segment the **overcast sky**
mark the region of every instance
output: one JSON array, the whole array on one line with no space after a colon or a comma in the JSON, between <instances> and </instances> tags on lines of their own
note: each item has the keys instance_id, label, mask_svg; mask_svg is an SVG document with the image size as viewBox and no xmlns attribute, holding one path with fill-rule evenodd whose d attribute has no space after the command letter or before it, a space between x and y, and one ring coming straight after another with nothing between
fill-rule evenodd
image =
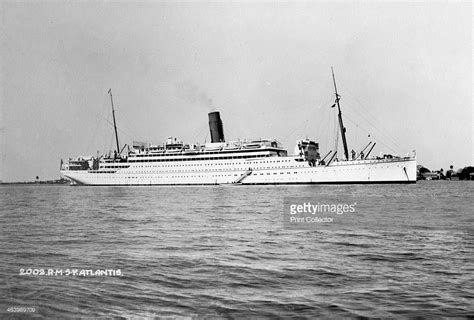
<instances>
[{"instance_id":1,"label":"overcast sky","mask_svg":"<svg viewBox=\"0 0 474 320\"><path fill-rule=\"evenodd\" d=\"M19 181L58 178L60 158L106 152L114 148L110 103L107 91L112 87L121 145L137 141L163 142L168 136L175 136L189 142L209 141L207 113L218 109L221 113L227 140L243 138L277 138L289 151L293 150L296 139L308 137L319 142L322 154L335 147L336 139L336 109L331 109L334 99L330 66L334 65L348 137L349 149L359 150L370 141L377 141L376 152L405 154L416 149L419 163L433 169L473 165L472 50L471 2L410 3L406 2L322 2L288 3L273 2L193 3L86 1L1 2L0 89L1 181Z\"/></svg>"}]
</instances>

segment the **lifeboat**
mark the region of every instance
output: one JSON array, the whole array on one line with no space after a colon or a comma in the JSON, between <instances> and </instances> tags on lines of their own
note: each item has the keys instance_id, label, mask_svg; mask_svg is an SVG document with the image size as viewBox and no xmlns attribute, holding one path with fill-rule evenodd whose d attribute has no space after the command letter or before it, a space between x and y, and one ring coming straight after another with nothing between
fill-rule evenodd
<instances>
[{"instance_id":1,"label":"lifeboat","mask_svg":"<svg viewBox=\"0 0 474 320\"><path fill-rule=\"evenodd\" d=\"M241 148L241 146L239 145L228 145L224 147L223 150L237 150Z\"/></svg>"},{"instance_id":2,"label":"lifeboat","mask_svg":"<svg viewBox=\"0 0 474 320\"><path fill-rule=\"evenodd\" d=\"M245 149L257 149L261 147L261 143L246 143L248 144L244 144L243 147Z\"/></svg>"}]
</instances>

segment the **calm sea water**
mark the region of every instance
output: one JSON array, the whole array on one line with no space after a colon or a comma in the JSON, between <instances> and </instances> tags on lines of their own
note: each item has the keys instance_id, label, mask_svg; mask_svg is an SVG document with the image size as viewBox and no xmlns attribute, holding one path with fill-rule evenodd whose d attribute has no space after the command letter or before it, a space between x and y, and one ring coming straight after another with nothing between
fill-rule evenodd
<instances>
[{"instance_id":1,"label":"calm sea water","mask_svg":"<svg viewBox=\"0 0 474 320\"><path fill-rule=\"evenodd\" d=\"M360 316L398 318L422 316L428 318L449 316L468 317L474 315L474 237L473 182L449 181L433 181L409 185L177 187L81 187L34 185L1 186L0 265L0 318L34 317L39 318L103 317L146 318L156 317L227 318L356 317ZM286 229L282 223L283 201L285 197L340 202L357 201L357 210L353 214L340 216L337 221L301 230ZM122 276L21 275L21 269L120 270ZM34 313L15 313L6 311L13 307L34 307Z\"/></svg>"}]
</instances>

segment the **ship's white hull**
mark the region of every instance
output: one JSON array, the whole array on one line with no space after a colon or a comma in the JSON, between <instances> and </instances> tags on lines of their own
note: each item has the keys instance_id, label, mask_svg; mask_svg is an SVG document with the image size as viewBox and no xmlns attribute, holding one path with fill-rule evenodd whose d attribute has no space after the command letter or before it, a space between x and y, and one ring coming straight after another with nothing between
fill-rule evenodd
<instances>
[{"instance_id":1,"label":"ship's white hull","mask_svg":"<svg viewBox=\"0 0 474 320\"><path fill-rule=\"evenodd\" d=\"M245 185L260 184L328 184L373 183L416 183L416 161L414 157L405 158L334 162L327 166L322 165L312 166L305 162L297 162L294 157L277 157L273 159L266 158L256 159L242 159L233 161L225 160L212 160L199 163L170 162L166 163L132 163L129 168L121 169L113 173L94 173L86 170L70 171L61 171L62 175L77 184L88 185L200 185L233 184Z\"/></svg>"}]
</instances>

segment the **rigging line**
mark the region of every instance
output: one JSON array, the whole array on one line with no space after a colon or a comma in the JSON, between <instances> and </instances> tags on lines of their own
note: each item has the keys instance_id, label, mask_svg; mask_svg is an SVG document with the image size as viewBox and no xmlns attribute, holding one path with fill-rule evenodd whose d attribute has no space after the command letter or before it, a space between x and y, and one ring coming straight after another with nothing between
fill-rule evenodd
<instances>
[{"instance_id":1,"label":"rigging line","mask_svg":"<svg viewBox=\"0 0 474 320\"><path fill-rule=\"evenodd\" d=\"M364 111L366 112L362 113L358 113L360 112L356 110L358 109L354 109L354 112L358 114L358 115L368 123L371 124L374 128L378 130L388 138L386 139L390 139L392 143L396 145L400 148L399 144L397 143L397 139L388 132L385 132L381 130L375 125L371 122L372 119L372 121L376 123L379 121L375 117L369 110L368 108L364 107L364 105L352 94L350 90L344 89L349 93L349 97L350 97L355 100L359 107ZM371 120L370 120L367 118L371 118Z\"/></svg>"},{"instance_id":2,"label":"rigging line","mask_svg":"<svg viewBox=\"0 0 474 320\"><path fill-rule=\"evenodd\" d=\"M357 97L350 89L344 88L344 92L346 92L348 97L354 100L357 104L362 109L367 113L367 116L372 118L372 120L376 122L377 120L374 115L370 113L370 110L363 105Z\"/></svg>"},{"instance_id":3,"label":"rigging line","mask_svg":"<svg viewBox=\"0 0 474 320\"><path fill-rule=\"evenodd\" d=\"M388 140L392 143L399 148L401 148L399 144L397 142L392 136L381 129L371 121L368 119L361 113L356 109L352 109L349 113L359 117L363 120L374 129L377 130L380 134L380 135L384 137L384 139ZM347 114L346 112L346 116L347 118Z\"/></svg>"},{"instance_id":4,"label":"rigging line","mask_svg":"<svg viewBox=\"0 0 474 320\"><path fill-rule=\"evenodd\" d=\"M316 109L321 112L316 113L319 121L317 124L316 136L319 141L329 146L331 142L329 138L331 128L330 127L332 122L331 116L332 114L330 106L334 101L332 94L328 95L323 94L320 96L325 96L326 98L320 100L325 101ZM328 90L324 90L324 92L332 92L329 88ZM311 114L315 114L312 111Z\"/></svg>"},{"instance_id":5,"label":"rigging line","mask_svg":"<svg viewBox=\"0 0 474 320\"><path fill-rule=\"evenodd\" d=\"M324 132L326 135L328 134L329 126L331 123L331 119L333 116L334 115L330 112L331 110L329 109L328 111L324 113L324 115L321 120L323 121L324 125ZM329 104L328 105L329 107Z\"/></svg>"},{"instance_id":6,"label":"rigging line","mask_svg":"<svg viewBox=\"0 0 474 320\"><path fill-rule=\"evenodd\" d=\"M88 152L94 142L98 136L103 137L103 135L99 135L97 134L104 118L105 116L106 108L105 110L103 103L101 106L99 103L99 108L94 108L90 110L87 111L87 113L92 119L92 117L96 119L94 129L91 131L87 131L92 133L87 143L83 145L87 147L83 151Z\"/></svg>"},{"instance_id":7,"label":"rigging line","mask_svg":"<svg viewBox=\"0 0 474 320\"><path fill-rule=\"evenodd\" d=\"M124 130L119 127L117 127L118 131L119 131L125 135L126 136L133 141L134 138L129 133L133 134L134 133L124 131ZM113 126L113 122L112 124L109 120L108 122L109 124Z\"/></svg>"},{"instance_id":8,"label":"rigging line","mask_svg":"<svg viewBox=\"0 0 474 320\"><path fill-rule=\"evenodd\" d=\"M317 138L322 140L320 141L324 143L324 145L329 146L327 139L328 135L329 125L330 124L326 121L323 126L321 126L323 129L322 134L319 134Z\"/></svg>"},{"instance_id":9,"label":"rigging line","mask_svg":"<svg viewBox=\"0 0 474 320\"><path fill-rule=\"evenodd\" d=\"M130 127L129 123L126 122L128 121L123 121L120 119L119 118L120 122L120 126L125 128L124 129L126 130L131 134L136 137L140 136L144 136L142 135L138 135L137 132L133 131L135 130L131 128L133 127Z\"/></svg>"},{"instance_id":10,"label":"rigging line","mask_svg":"<svg viewBox=\"0 0 474 320\"><path fill-rule=\"evenodd\" d=\"M383 139L376 139L377 141L378 142L386 147L390 150L394 152L395 153L397 153L397 151L383 142ZM358 128L363 131L364 131L368 134L374 137L375 138L377 138L377 134L374 135L373 133L368 131L365 129L361 127ZM351 118L346 116L346 117L348 120L350 122L356 125L357 125Z\"/></svg>"},{"instance_id":11,"label":"rigging line","mask_svg":"<svg viewBox=\"0 0 474 320\"><path fill-rule=\"evenodd\" d=\"M353 138L352 145L357 145L359 142L359 135L361 130L362 130L358 123L355 123L357 122L351 120L350 117L346 117L348 121L349 122L354 125L350 127L352 135L351 133L351 135ZM351 149L354 150L354 148Z\"/></svg>"},{"instance_id":12,"label":"rigging line","mask_svg":"<svg viewBox=\"0 0 474 320\"><path fill-rule=\"evenodd\" d=\"M384 131L366 119L364 119L372 128L379 132L379 135L390 142L391 143L397 148L400 149L402 149L400 145L396 142L397 141ZM362 118L364 117L362 115L358 115Z\"/></svg>"},{"instance_id":13,"label":"rigging line","mask_svg":"<svg viewBox=\"0 0 474 320\"><path fill-rule=\"evenodd\" d=\"M339 133L338 135L339 124L338 120L336 117L334 128L335 132L334 130L335 138L335 149L337 153L338 150L338 145Z\"/></svg>"},{"instance_id":14,"label":"rigging line","mask_svg":"<svg viewBox=\"0 0 474 320\"><path fill-rule=\"evenodd\" d=\"M301 125L303 125L309 121L311 119L307 119L305 120L296 126L295 129L293 129L290 133L285 136L285 140L287 140L293 136L295 132L300 129Z\"/></svg>"},{"instance_id":15,"label":"rigging line","mask_svg":"<svg viewBox=\"0 0 474 320\"><path fill-rule=\"evenodd\" d=\"M144 133L141 129L140 130L141 126L137 126L133 124L135 123L129 119L131 118L126 117L125 120L121 118L119 119L121 124L120 126L124 126L126 130L135 137L143 137L145 140L145 135L142 133Z\"/></svg>"},{"instance_id":16,"label":"rigging line","mask_svg":"<svg viewBox=\"0 0 474 320\"><path fill-rule=\"evenodd\" d=\"M323 124L319 126L318 135L318 139L322 139L323 143L327 146L330 146L329 136L332 128L331 113L331 112L324 110L326 111L322 113L322 116L320 121ZM328 105L329 107L329 102Z\"/></svg>"},{"instance_id":17,"label":"rigging line","mask_svg":"<svg viewBox=\"0 0 474 320\"><path fill-rule=\"evenodd\" d=\"M383 145L388 149L396 154L399 153L394 149L383 142L383 139L377 139L377 143L378 142ZM374 134L366 130L361 127L359 128L369 134L375 138L378 136L376 135L372 135ZM355 124L355 122L348 117L346 115L346 117L349 121L350 122Z\"/></svg>"},{"instance_id":18,"label":"rigging line","mask_svg":"<svg viewBox=\"0 0 474 320\"><path fill-rule=\"evenodd\" d=\"M95 128L92 132L92 134L85 150L87 152L89 152L89 150L94 141L96 140L95 137L97 137L97 133L103 119L104 108L102 108L102 114L100 117L96 117L96 124Z\"/></svg>"},{"instance_id":19,"label":"rigging line","mask_svg":"<svg viewBox=\"0 0 474 320\"><path fill-rule=\"evenodd\" d=\"M302 138L306 138L310 135L308 135L309 127L308 129L309 125L309 119L306 121L305 122L303 128L302 134Z\"/></svg>"},{"instance_id":20,"label":"rigging line","mask_svg":"<svg viewBox=\"0 0 474 320\"><path fill-rule=\"evenodd\" d=\"M324 124L324 134L325 140L328 146L330 145L329 142L329 137L331 133L332 119L334 117L330 109L325 113Z\"/></svg>"},{"instance_id":21,"label":"rigging line","mask_svg":"<svg viewBox=\"0 0 474 320\"><path fill-rule=\"evenodd\" d=\"M400 146L395 138L389 133L385 130L385 131L381 129L375 124L373 123L369 120L364 117L363 114L359 114L357 111L356 113L362 118L370 125L376 130L380 132L383 135L395 145L400 148Z\"/></svg>"},{"instance_id":22,"label":"rigging line","mask_svg":"<svg viewBox=\"0 0 474 320\"><path fill-rule=\"evenodd\" d=\"M236 127L234 127L227 125L225 131L226 142L236 141L236 139L241 140L245 138L243 134L237 134L236 136L234 129ZM230 126L230 130L229 128ZM239 128L238 126L237 128ZM239 138L236 138L237 137Z\"/></svg>"},{"instance_id":23,"label":"rigging line","mask_svg":"<svg viewBox=\"0 0 474 320\"><path fill-rule=\"evenodd\" d=\"M130 118L122 117L120 117L120 112L117 114L116 112L116 117L118 121L120 124L117 128L120 132L124 134L128 137L133 141L134 137L139 137L137 136L146 137L140 129L138 133L137 130L137 126L133 125L134 124L130 122ZM111 113L107 112L108 118L105 120L113 127L114 125L110 119L110 114ZM110 107L110 103L107 99L107 102L104 101L104 105L107 105L108 110ZM113 94L116 98L122 96L119 94Z\"/></svg>"},{"instance_id":24,"label":"rigging line","mask_svg":"<svg viewBox=\"0 0 474 320\"><path fill-rule=\"evenodd\" d=\"M202 125L201 127L194 131L196 132L192 134L192 139L194 144L194 141L198 142L202 133L204 132L205 128L208 128L208 126L206 126Z\"/></svg>"},{"instance_id":25,"label":"rigging line","mask_svg":"<svg viewBox=\"0 0 474 320\"><path fill-rule=\"evenodd\" d=\"M364 112L359 112L359 108L349 109L349 113L353 113L358 116L367 123L377 130L386 137L386 139L391 141L392 144L398 145L396 139L392 137L389 133L385 133L385 132L378 128L379 127L373 123L377 123L378 121L368 109L364 107L364 106L351 91L351 90L344 88L344 90L350 98L354 99L361 110L365 111Z\"/></svg>"},{"instance_id":26,"label":"rigging line","mask_svg":"<svg viewBox=\"0 0 474 320\"><path fill-rule=\"evenodd\" d=\"M133 140L133 137L131 136L135 136L136 137L137 135L129 126L127 122L128 121L123 121L123 119L116 117L120 122L120 126L117 126L117 128L120 132L124 134Z\"/></svg>"},{"instance_id":27,"label":"rigging line","mask_svg":"<svg viewBox=\"0 0 474 320\"><path fill-rule=\"evenodd\" d=\"M343 90L347 91L347 96L354 100L361 110L365 111L365 113L364 113L367 117L371 118L372 121L377 122L378 122L378 120L370 111L371 109L366 107L365 105L361 103L361 102L353 92L349 89L344 88L346 89Z\"/></svg>"},{"instance_id":28,"label":"rigging line","mask_svg":"<svg viewBox=\"0 0 474 320\"><path fill-rule=\"evenodd\" d=\"M234 136L233 131L231 130L227 127L228 128L224 129L224 136L226 141L224 142L228 142L231 141L230 137Z\"/></svg>"},{"instance_id":29,"label":"rigging line","mask_svg":"<svg viewBox=\"0 0 474 320\"><path fill-rule=\"evenodd\" d=\"M100 129L100 138L97 146L99 151L103 152L105 151L107 146L107 142L108 130L107 131L103 128L108 127L104 124Z\"/></svg>"},{"instance_id":30,"label":"rigging line","mask_svg":"<svg viewBox=\"0 0 474 320\"><path fill-rule=\"evenodd\" d=\"M244 135L240 129L240 126L234 126L234 122L230 121L225 125L224 126L224 132L226 139L227 142L231 141L235 141L235 139L239 139L239 140L244 138ZM207 131L209 127L206 127L206 129Z\"/></svg>"},{"instance_id":31,"label":"rigging line","mask_svg":"<svg viewBox=\"0 0 474 320\"><path fill-rule=\"evenodd\" d=\"M117 129L123 134L131 140L128 141L133 141L134 137L133 138L130 134L123 130L119 128ZM125 145L124 143L123 145Z\"/></svg>"},{"instance_id":32,"label":"rigging line","mask_svg":"<svg viewBox=\"0 0 474 320\"><path fill-rule=\"evenodd\" d=\"M96 136L97 136L97 132L100 124L100 122L99 120L94 130L93 129L93 133L91 137L90 138L89 143L88 143L86 148L85 151L88 152L92 145L94 141Z\"/></svg>"},{"instance_id":33,"label":"rigging line","mask_svg":"<svg viewBox=\"0 0 474 320\"><path fill-rule=\"evenodd\" d=\"M323 123L327 125L327 118L329 114L329 117L331 113L327 111L331 110L330 109L329 107L333 101L334 101L332 97L328 97L326 102L318 108L321 112L320 114L321 116L319 122L321 123L319 124ZM320 134L321 126L320 124L318 130L318 135Z\"/></svg>"},{"instance_id":34,"label":"rigging line","mask_svg":"<svg viewBox=\"0 0 474 320\"><path fill-rule=\"evenodd\" d=\"M107 142L107 137L106 139L107 134L111 132L112 131L107 130L105 124L102 129L103 131L101 136L104 137L100 140L102 140L102 149L105 154L106 150L107 150L108 153L110 150L110 144L108 147ZM106 110L106 104L104 103L101 105L103 106L104 114L102 118L102 122L105 119L106 122L110 122L112 117L111 113L109 111L105 111L110 109L109 108L108 106ZM112 133L111 139L113 140L114 137Z\"/></svg>"},{"instance_id":35,"label":"rigging line","mask_svg":"<svg viewBox=\"0 0 474 320\"><path fill-rule=\"evenodd\" d=\"M112 148L113 141L115 137L113 133L111 136L111 137L108 147L109 148L103 148L105 149L104 152L105 153L110 153ZM105 151L106 150L108 151Z\"/></svg>"},{"instance_id":36,"label":"rigging line","mask_svg":"<svg viewBox=\"0 0 474 320\"><path fill-rule=\"evenodd\" d=\"M103 122L107 123L111 123L110 117L111 119L111 115L109 112L109 107L104 103L102 103L102 113L98 113L94 111L90 113L95 114L98 119L98 124L101 128L99 136L102 137L99 142L99 145L95 145L98 147L102 147L102 150L106 150L107 146L107 139L105 138L108 133L108 129L103 129L107 126L100 124L103 124Z\"/></svg>"}]
</instances>

